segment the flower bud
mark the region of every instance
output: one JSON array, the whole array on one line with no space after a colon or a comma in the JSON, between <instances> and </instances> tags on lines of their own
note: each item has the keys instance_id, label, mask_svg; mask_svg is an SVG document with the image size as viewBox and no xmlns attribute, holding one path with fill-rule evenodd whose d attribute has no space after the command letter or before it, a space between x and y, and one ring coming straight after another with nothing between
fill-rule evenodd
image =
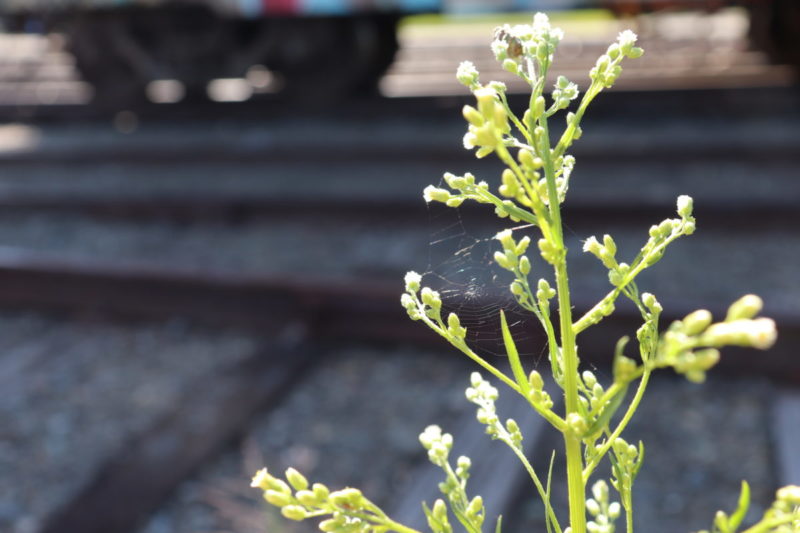
<instances>
[{"instance_id":1,"label":"flower bud","mask_svg":"<svg viewBox=\"0 0 800 533\"><path fill-rule=\"evenodd\" d=\"M512 59L508 58L503 61L502 65L503 69L513 74L517 74L519 69L519 65Z\"/></svg>"},{"instance_id":2,"label":"flower bud","mask_svg":"<svg viewBox=\"0 0 800 533\"><path fill-rule=\"evenodd\" d=\"M467 515L472 515L472 516L476 515L482 511L483 507L483 501L481 496L477 495L470 501L467 507L466 511Z\"/></svg>"},{"instance_id":3,"label":"flower bud","mask_svg":"<svg viewBox=\"0 0 800 533\"><path fill-rule=\"evenodd\" d=\"M496 99L496 93L492 88L484 87L473 92L478 104L478 109L483 116L486 117L493 116L494 106Z\"/></svg>"},{"instance_id":4,"label":"flower bud","mask_svg":"<svg viewBox=\"0 0 800 533\"><path fill-rule=\"evenodd\" d=\"M596 383L597 385L597 380L595 376L592 372L587 370L582 373L582 377L585 385L589 388L593 388Z\"/></svg>"},{"instance_id":5,"label":"flower bud","mask_svg":"<svg viewBox=\"0 0 800 533\"><path fill-rule=\"evenodd\" d=\"M544 385L543 379L539 372L534 370L529 373L528 380L533 390L542 390Z\"/></svg>"},{"instance_id":6,"label":"flower bud","mask_svg":"<svg viewBox=\"0 0 800 533\"><path fill-rule=\"evenodd\" d=\"M437 499L434 503L432 511L433 516L440 522L443 522L447 520L447 508L445 502L441 499Z\"/></svg>"},{"instance_id":7,"label":"flower bud","mask_svg":"<svg viewBox=\"0 0 800 533\"><path fill-rule=\"evenodd\" d=\"M509 433L513 435L515 434L519 434L520 432L520 428L517 422L513 419L508 419L506 422L506 428Z\"/></svg>"},{"instance_id":8,"label":"flower bud","mask_svg":"<svg viewBox=\"0 0 800 533\"><path fill-rule=\"evenodd\" d=\"M686 195L680 195L677 200L677 212L681 218L687 218L691 216L693 209L693 200L690 196Z\"/></svg>"},{"instance_id":9,"label":"flower bud","mask_svg":"<svg viewBox=\"0 0 800 533\"><path fill-rule=\"evenodd\" d=\"M587 423L584 418L577 413L573 412L568 415L566 421L568 427L571 432L575 435L580 437L584 435L588 429Z\"/></svg>"},{"instance_id":10,"label":"flower bud","mask_svg":"<svg viewBox=\"0 0 800 533\"><path fill-rule=\"evenodd\" d=\"M263 497L266 501L272 505L279 507L283 507L290 504L292 500L290 495L277 491L269 489L263 493Z\"/></svg>"},{"instance_id":11,"label":"flower bud","mask_svg":"<svg viewBox=\"0 0 800 533\"><path fill-rule=\"evenodd\" d=\"M706 310L697 310L686 316L683 320L684 331L686 335L694 336L700 333L706 329L711 324L712 316L710 312Z\"/></svg>"},{"instance_id":12,"label":"flower bud","mask_svg":"<svg viewBox=\"0 0 800 533\"><path fill-rule=\"evenodd\" d=\"M432 201L442 202L443 203L448 201L451 197L451 193L447 190L435 187L432 185L428 185L423 191L423 197L426 202L429 203Z\"/></svg>"},{"instance_id":13,"label":"flower bud","mask_svg":"<svg viewBox=\"0 0 800 533\"><path fill-rule=\"evenodd\" d=\"M308 482L306 478L299 472L295 468L289 467L286 471L285 475L287 480L290 484L295 490L305 490L308 486Z\"/></svg>"},{"instance_id":14,"label":"flower bud","mask_svg":"<svg viewBox=\"0 0 800 533\"><path fill-rule=\"evenodd\" d=\"M360 490L353 488L346 488L334 492L330 494L329 499L334 505L341 507L348 507L354 510L362 508L364 499Z\"/></svg>"},{"instance_id":15,"label":"flower bud","mask_svg":"<svg viewBox=\"0 0 800 533\"><path fill-rule=\"evenodd\" d=\"M490 154L494 151L494 146L484 146L480 148L475 152L475 154L476 158L480 159L485 157Z\"/></svg>"},{"instance_id":16,"label":"flower bud","mask_svg":"<svg viewBox=\"0 0 800 533\"><path fill-rule=\"evenodd\" d=\"M726 322L741 319L749 319L755 317L761 310L763 306L763 302L760 297L752 294L749 294L742 297L731 305L728 310L726 318Z\"/></svg>"},{"instance_id":17,"label":"flower bud","mask_svg":"<svg viewBox=\"0 0 800 533\"><path fill-rule=\"evenodd\" d=\"M500 194L509 198L514 198L517 194L519 188L514 172L507 168L502 173L501 178L502 184L499 189Z\"/></svg>"},{"instance_id":18,"label":"flower bud","mask_svg":"<svg viewBox=\"0 0 800 533\"><path fill-rule=\"evenodd\" d=\"M263 468L256 472L256 473L252 479L251 487L255 488L259 488L263 490L267 489L269 486L269 481L272 477L268 472L267 468Z\"/></svg>"},{"instance_id":19,"label":"flower bud","mask_svg":"<svg viewBox=\"0 0 800 533\"><path fill-rule=\"evenodd\" d=\"M520 297L525 294L525 290L523 284L518 280L514 280L510 285L510 292L515 296Z\"/></svg>"},{"instance_id":20,"label":"flower bud","mask_svg":"<svg viewBox=\"0 0 800 533\"><path fill-rule=\"evenodd\" d=\"M483 125L485 121L484 118L478 110L471 106L465 105L462 109L462 115L468 122L474 126L479 127Z\"/></svg>"},{"instance_id":21,"label":"flower bud","mask_svg":"<svg viewBox=\"0 0 800 533\"><path fill-rule=\"evenodd\" d=\"M735 320L711 325L702 336L702 342L712 346L732 345L753 347L759 349L766 349L772 346L777 338L777 333L774 321L768 318L759 318L754 320L744 319Z\"/></svg>"},{"instance_id":22,"label":"flower bud","mask_svg":"<svg viewBox=\"0 0 800 533\"><path fill-rule=\"evenodd\" d=\"M597 480L592 487L592 493L595 499L599 502L606 502L608 499L608 486L604 480Z\"/></svg>"},{"instance_id":23,"label":"flower bud","mask_svg":"<svg viewBox=\"0 0 800 533\"><path fill-rule=\"evenodd\" d=\"M610 256L615 256L617 249L616 245L613 239L609 234L605 234L603 238L603 245L607 251Z\"/></svg>"},{"instance_id":24,"label":"flower bud","mask_svg":"<svg viewBox=\"0 0 800 533\"><path fill-rule=\"evenodd\" d=\"M656 313L660 313L663 309L661 305L653 294L649 293L642 293L642 302L651 312Z\"/></svg>"},{"instance_id":25,"label":"flower bud","mask_svg":"<svg viewBox=\"0 0 800 533\"><path fill-rule=\"evenodd\" d=\"M341 519L333 518L329 518L331 519L326 519L320 522L318 526L320 530L327 533L331 533L338 530L342 528L343 524Z\"/></svg>"},{"instance_id":26,"label":"flower bud","mask_svg":"<svg viewBox=\"0 0 800 533\"><path fill-rule=\"evenodd\" d=\"M544 238L542 238L537 242L542 257L545 261L551 264L555 264L558 259L558 252L554 245L551 242Z\"/></svg>"},{"instance_id":27,"label":"flower bud","mask_svg":"<svg viewBox=\"0 0 800 533\"><path fill-rule=\"evenodd\" d=\"M305 510L302 506L294 505L287 505L281 509L281 512L284 517L291 520L300 521L304 520L306 518L307 514Z\"/></svg>"},{"instance_id":28,"label":"flower bud","mask_svg":"<svg viewBox=\"0 0 800 533\"><path fill-rule=\"evenodd\" d=\"M504 249L507 250L511 249L512 251L516 246L516 245L513 239L512 232L509 228L496 234L494 238L500 241Z\"/></svg>"},{"instance_id":29,"label":"flower bud","mask_svg":"<svg viewBox=\"0 0 800 533\"><path fill-rule=\"evenodd\" d=\"M507 255L500 251L496 251L494 254L494 259L497 264L501 267L508 270L513 270L514 266L507 256Z\"/></svg>"},{"instance_id":30,"label":"flower bud","mask_svg":"<svg viewBox=\"0 0 800 533\"><path fill-rule=\"evenodd\" d=\"M534 117L540 117L544 114L545 106L546 102L544 96L538 96L534 102L533 108L533 113Z\"/></svg>"},{"instance_id":31,"label":"flower bud","mask_svg":"<svg viewBox=\"0 0 800 533\"><path fill-rule=\"evenodd\" d=\"M495 125L504 129L508 122L508 115L504 106L499 103L495 103L494 110L492 117Z\"/></svg>"},{"instance_id":32,"label":"flower bud","mask_svg":"<svg viewBox=\"0 0 800 533\"><path fill-rule=\"evenodd\" d=\"M584 243L583 247L583 251L586 252L591 253L599 258L602 248L602 246L594 236L590 236Z\"/></svg>"},{"instance_id":33,"label":"flower bud","mask_svg":"<svg viewBox=\"0 0 800 533\"><path fill-rule=\"evenodd\" d=\"M521 256L519 262L519 268L521 273L526 276L530 273L531 267L530 261L527 256Z\"/></svg>"},{"instance_id":34,"label":"flower bud","mask_svg":"<svg viewBox=\"0 0 800 533\"><path fill-rule=\"evenodd\" d=\"M314 483L312 487L313 492L316 498L320 500L326 500L329 495L329 491L327 487L323 484L319 483Z\"/></svg>"},{"instance_id":35,"label":"flower bud","mask_svg":"<svg viewBox=\"0 0 800 533\"><path fill-rule=\"evenodd\" d=\"M800 486L794 485L791 485L780 488L776 493L776 500L787 503L793 506L800 506Z\"/></svg>"},{"instance_id":36,"label":"flower bud","mask_svg":"<svg viewBox=\"0 0 800 533\"><path fill-rule=\"evenodd\" d=\"M586 500L586 509L592 516L596 516L600 514L601 510L599 505L596 500L590 498L590 499Z\"/></svg>"},{"instance_id":37,"label":"flower bud","mask_svg":"<svg viewBox=\"0 0 800 533\"><path fill-rule=\"evenodd\" d=\"M319 504L320 500L316 496L314 492L310 490L300 490L295 494L295 498L303 505L308 507L312 507Z\"/></svg>"},{"instance_id":38,"label":"flower bud","mask_svg":"<svg viewBox=\"0 0 800 533\"><path fill-rule=\"evenodd\" d=\"M521 255L527 251L531 241L530 237L525 236L513 247L515 255Z\"/></svg>"},{"instance_id":39,"label":"flower bud","mask_svg":"<svg viewBox=\"0 0 800 533\"><path fill-rule=\"evenodd\" d=\"M457 78L459 82L468 87L472 87L478 83L479 74L473 63L469 61L462 61L457 70Z\"/></svg>"},{"instance_id":40,"label":"flower bud","mask_svg":"<svg viewBox=\"0 0 800 533\"><path fill-rule=\"evenodd\" d=\"M450 313L448 316L448 326L451 328L456 329L460 327L460 321L458 316L454 313Z\"/></svg>"}]
</instances>

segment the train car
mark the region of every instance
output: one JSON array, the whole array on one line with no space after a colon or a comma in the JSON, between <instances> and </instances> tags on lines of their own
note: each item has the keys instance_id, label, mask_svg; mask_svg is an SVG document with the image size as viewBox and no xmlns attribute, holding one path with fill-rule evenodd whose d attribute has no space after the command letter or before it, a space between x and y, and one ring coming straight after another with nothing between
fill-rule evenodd
<instances>
[{"instance_id":1,"label":"train car","mask_svg":"<svg viewBox=\"0 0 800 533\"><path fill-rule=\"evenodd\" d=\"M800 0L289 0L0 0L0 13L9 31L55 31L64 34L82 77L94 86L96 98L123 101L142 96L147 85L154 80L175 80L181 83L186 95L204 96L210 79L240 77L254 65L263 65L279 77L285 93L301 98L323 94L333 95L372 90L393 59L397 49L396 26L401 17L410 14L503 11L524 11L602 7L623 15L663 9L692 9L711 10L730 5L744 5L752 14L752 41L778 59L800 65Z\"/></svg>"},{"instance_id":2,"label":"train car","mask_svg":"<svg viewBox=\"0 0 800 533\"><path fill-rule=\"evenodd\" d=\"M84 79L94 85L96 97L126 100L144 94L144 89L152 80L176 80L182 84L188 96L205 94L207 84L211 79L241 77L252 65L265 65L280 77L287 93L298 95L324 87L330 93L371 89L391 62L397 49L396 26L400 16L440 11L440 0L0 0L0 9L7 31L58 32L66 36L68 50L74 55L77 67Z\"/></svg>"}]
</instances>

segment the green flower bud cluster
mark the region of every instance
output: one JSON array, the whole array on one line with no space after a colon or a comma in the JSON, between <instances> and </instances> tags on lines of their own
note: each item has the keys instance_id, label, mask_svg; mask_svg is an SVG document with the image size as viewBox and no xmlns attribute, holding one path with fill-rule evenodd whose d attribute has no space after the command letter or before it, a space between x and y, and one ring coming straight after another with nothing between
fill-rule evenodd
<instances>
[{"instance_id":1,"label":"green flower bud cluster","mask_svg":"<svg viewBox=\"0 0 800 533\"><path fill-rule=\"evenodd\" d=\"M528 381L530 386L529 393L529 400L542 410L550 410L554 404L551 397L548 392L544 390L544 382L541 375L538 371L534 370L529 374Z\"/></svg>"},{"instance_id":2,"label":"green flower bud cluster","mask_svg":"<svg viewBox=\"0 0 800 533\"><path fill-rule=\"evenodd\" d=\"M471 386L466 389L466 398L478 406L476 419L486 427L486 433L493 438L505 442L514 449L520 450L523 438L519 426L515 420L509 418L504 425L500 421L496 411L495 403L498 397L498 390L487 381L477 372L472 372L471 377ZM532 387L538 386L534 379ZM541 395L542 401L546 398Z\"/></svg>"},{"instance_id":3,"label":"green flower bud cluster","mask_svg":"<svg viewBox=\"0 0 800 533\"><path fill-rule=\"evenodd\" d=\"M437 466L442 467L447 463L449 455L453 445L453 438L451 434L447 433L443 433L440 427L436 425L428 425L425 429L419 436L420 442L428 452L428 457L431 462Z\"/></svg>"},{"instance_id":4,"label":"green flower bud cluster","mask_svg":"<svg viewBox=\"0 0 800 533\"><path fill-rule=\"evenodd\" d=\"M530 259L525 254L530 244L531 240L529 236L524 236L520 241L515 241L511 230L504 230L496 235L495 239L500 240L503 250L494 252L494 260L500 267L511 272L515 278L510 285L510 291L521 307L538 313L537 303L533 298L528 279L531 269Z\"/></svg>"},{"instance_id":5,"label":"green flower bud cluster","mask_svg":"<svg viewBox=\"0 0 800 533\"><path fill-rule=\"evenodd\" d=\"M487 381L477 372L473 372L470 377L471 386L466 389L465 395L468 400L478 405L477 416L477 420L482 424L487 425L486 432L495 439L501 426L496 412L495 403L499 395L498 390Z\"/></svg>"},{"instance_id":6,"label":"green flower bud cluster","mask_svg":"<svg viewBox=\"0 0 800 533\"><path fill-rule=\"evenodd\" d=\"M800 529L800 486L794 485L790 485L779 489L776 493L776 500L765 515L765 519L777 525L771 531L778 533L797 533Z\"/></svg>"},{"instance_id":7,"label":"green flower bud cluster","mask_svg":"<svg viewBox=\"0 0 800 533\"><path fill-rule=\"evenodd\" d=\"M470 475L471 461L467 456L459 456L454 470L448 462L448 457L453 445L452 435L443 432L439 426L433 425L427 427L419 437L423 446L428 452L429 460L444 471L446 475L445 480L439 484L439 489L446 497L455 516L465 527L469 531L480 531L485 515L485 511L481 497L477 496L471 499L466 495L466 484ZM433 510L423 506L429 525L435 533L448 533L452 531L447 514L447 506L444 500L439 499L434 503Z\"/></svg>"},{"instance_id":8,"label":"green flower bud cluster","mask_svg":"<svg viewBox=\"0 0 800 533\"><path fill-rule=\"evenodd\" d=\"M720 356L718 348L725 346L741 346L759 349L767 349L773 345L777 337L774 320L767 318L756 318L762 307L761 299L754 295L746 295L732 304L729 309L725 321L712 324L713 318L708 310L699 310L691 313L682 320L674 322L664 334L658 347L655 364L660 367L671 366L677 372L685 375L690 381L701 382L705 379L705 372L718 362Z\"/></svg>"},{"instance_id":9,"label":"green flower bud cluster","mask_svg":"<svg viewBox=\"0 0 800 533\"><path fill-rule=\"evenodd\" d=\"M463 114L469 125L463 140L464 147L468 149L477 148L476 157L482 158L492 153L503 140L504 135L510 133L509 117L505 107L500 100L500 95L494 86L486 86L473 90L477 101L477 109L470 106L464 106Z\"/></svg>"},{"instance_id":10,"label":"green flower bud cluster","mask_svg":"<svg viewBox=\"0 0 800 533\"><path fill-rule=\"evenodd\" d=\"M640 442L638 447L627 443L623 438L618 438L614 440L612 447L613 453L611 457L613 478L611 480L611 484L620 495L623 507L632 514L632 491L633 483L639 472L642 466L644 457L644 445Z\"/></svg>"},{"instance_id":11,"label":"green flower bud cluster","mask_svg":"<svg viewBox=\"0 0 800 533\"><path fill-rule=\"evenodd\" d=\"M585 388L586 399L588 400L588 408L593 409L598 408L601 402L604 398L605 390L602 385L598 382L596 377L593 372L586 370L581 375Z\"/></svg>"},{"instance_id":12,"label":"green flower bud cluster","mask_svg":"<svg viewBox=\"0 0 800 533\"><path fill-rule=\"evenodd\" d=\"M523 71L519 66L524 66L526 62L535 60L541 63L549 63L559 43L563 38L563 31L557 28L552 28L546 15L539 13L534 18L533 25L519 25L513 26L505 25L496 29L494 39L490 46L496 59L502 64L503 68L515 74L519 74L530 82L534 81L530 74Z\"/></svg>"},{"instance_id":13,"label":"green flower bud cluster","mask_svg":"<svg viewBox=\"0 0 800 533\"><path fill-rule=\"evenodd\" d=\"M551 115L557 111L568 107L571 101L577 98L579 94L578 86L563 76L559 76L554 84L554 88L551 94L553 100L553 104L550 110L548 110L548 114Z\"/></svg>"},{"instance_id":14,"label":"green flower bud cluster","mask_svg":"<svg viewBox=\"0 0 800 533\"><path fill-rule=\"evenodd\" d=\"M584 242L583 251L596 256L603 264L607 268L611 271L616 271L620 269L620 266L617 262L615 257L617 250L616 244L611 236L607 234L603 238L603 244L600 244L596 237L591 236Z\"/></svg>"},{"instance_id":15,"label":"green flower bud cluster","mask_svg":"<svg viewBox=\"0 0 800 533\"><path fill-rule=\"evenodd\" d=\"M319 522L319 529L326 532L347 533L358 533L376 531L385 531L397 525L381 510L365 497L358 489L347 488L332 492L325 485L318 483L311 485L301 473L292 468L286 470L285 481L272 475L265 468L258 471L253 478L251 486L263 491L264 500L270 504L280 508L282 516L298 522L308 518L330 517Z\"/></svg>"},{"instance_id":16,"label":"green flower bud cluster","mask_svg":"<svg viewBox=\"0 0 800 533\"><path fill-rule=\"evenodd\" d=\"M615 529L614 524L615 520L619 517L621 509L619 502L609 502L609 491L608 486L604 480L598 480L592 487L592 492L593 498L586 499L586 509L593 518L591 521L587 522L586 526L589 533L614 533Z\"/></svg>"},{"instance_id":17,"label":"green flower bud cluster","mask_svg":"<svg viewBox=\"0 0 800 533\"><path fill-rule=\"evenodd\" d=\"M401 297L401 304L406 310L411 320L422 320L438 333L454 344L463 343L467 332L466 328L461 325L459 317L454 313L448 313L446 325L441 317L442 301L439 293L429 288L421 286L421 275L410 270L405 277L405 292Z\"/></svg>"},{"instance_id":18,"label":"green flower bud cluster","mask_svg":"<svg viewBox=\"0 0 800 533\"><path fill-rule=\"evenodd\" d=\"M475 90L481 86L479 80L479 73L474 64L469 61L464 61L459 64L456 76L458 81L467 87L471 90Z\"/></svg>"},{"instance_id":19,"label":"green flower bud cluster","mask_svg":"<svg viewBox=\"0 0 800 533\"><path fill-rule=\"evenodd\" d=\"M637 39L636 34L629 30L625 30L619 34L617 42L610 45L605 53L599 57L594 68L590 72L590 76L592 80L601 84L606 88L610 88L622 72L622 68L620 64L623 58L627 57L633 59L643 56L643 50L639 47L634 46Z\"/></svg>"},{"instance_id":20,"label":"green flower bud cluster","mask_svg":"<svg viewBox=\"0 0 800 533\"><path fill-rule=\"evenodd\" d=\"M458 176L451 173L444 173L444 181L454 190L452 191L430 185L423 190L423 196L426 202L441 202L450 207L458 207L466 200L472 200L479 203L495 205L495 214L502 218L508 217L515 222L525 221L536 225L536 217L509 200L503 200L490 192L488 184L484 181L476 182L473 174L467 173L462 176ZM505 190L502 185L500 190Z\"/></svg>"}]
</instances>

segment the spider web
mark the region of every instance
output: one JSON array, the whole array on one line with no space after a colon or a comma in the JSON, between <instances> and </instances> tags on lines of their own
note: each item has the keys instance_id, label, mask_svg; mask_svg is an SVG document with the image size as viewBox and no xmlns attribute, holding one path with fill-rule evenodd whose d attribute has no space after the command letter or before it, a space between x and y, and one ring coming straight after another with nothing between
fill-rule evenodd
<instances>
[{"instance_id":1,"label":"spider web","mask_svg":"<svg viewBox=\"0 0 800 533\"><path fill-rule=\"evenodd\" d=\"M430 226L427 269L423 274L423 284L439 292L442 300L442 315L445 319L450 312L456 312L467 331L466 343L482 357L507 357L501 332L500 311L504 311L523 364L529 368L532 363L536 365L546 359L547 347L541 326L532 314L519 306L508 287L514 278L512 273L499 267L493 259L494 253L502 248L494 236L502 229L511 228L517 241L527 234L535 241L535 228L521 223L516 224L507 219L497 220L489 206L474 206L466 204L458 208L452 208L436 203L429 203L428 207ZM534 264L531 280L539 279L546 270L536 254L528 253Z\"/></svg>"}]
</instances>

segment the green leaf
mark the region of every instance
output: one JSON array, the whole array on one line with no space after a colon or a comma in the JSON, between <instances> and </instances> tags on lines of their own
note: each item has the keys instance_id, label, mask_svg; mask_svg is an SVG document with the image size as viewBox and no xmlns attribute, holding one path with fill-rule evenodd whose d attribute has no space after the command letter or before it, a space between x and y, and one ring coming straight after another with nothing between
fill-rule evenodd
<instances>
[{"instance_id":1,"label":"green leaf","mask_svg":"<svg viewBox=\"0 0 800 533\"><path fill-rule=\"evenodd\" d=\"M515 379L523 395L527 398L530 387L528 380L520 361L519 355L505 317L504 310L500 311L502 335L506 350Z\"/></svg>"},{"instance_id":2,"label":"green leaf","mask_svg":"<svg viewBox=\"0 0 800 533\"><path fill-rule=\"evenodd\" d=\"M631 478L631 483L635 480L640 470L644 460L645 454L645 450L643 442L639 441L637 460L635 465L631 472L632 480Z\"/></svg>"},{"instance_id":3,"label":"green leaf","mask_svg":"<svg viewBox=\"0 0 800 533\"><path fill-rule=\"evenodd\" d=\"M746 481L742 481L742 487L738 502L737 508L728 521L731 531L735 531L739 526L745 517L749 508L750 502L750 490L749 485Z\"/></svg>"}]
</instances>

